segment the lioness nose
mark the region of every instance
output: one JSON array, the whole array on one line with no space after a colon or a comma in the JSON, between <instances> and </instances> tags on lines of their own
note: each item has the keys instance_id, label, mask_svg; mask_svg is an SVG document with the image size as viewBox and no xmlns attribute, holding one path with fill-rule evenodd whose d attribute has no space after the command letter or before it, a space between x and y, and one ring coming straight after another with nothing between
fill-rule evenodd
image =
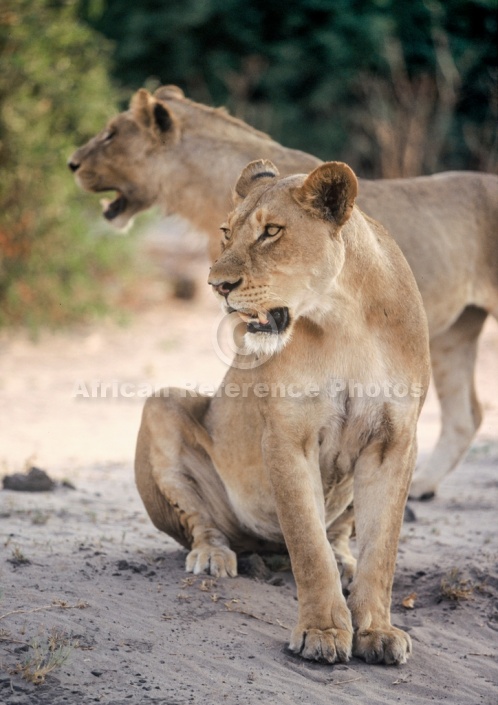
<instances>
[{"instance_id":1,"label":"lioness nose","mask_svg":"<svg viewBox=\"0 0 498 705\"><path fill-rule=\"evenodd\" d=\"M80 164L70 160L69 162L68 160L68 165L69 169L73 172L75 172L79 169L80 165Z\"/></svg>"},{"instance_id":2,"label":"lioness nose","mask_svg":"<svg viewBox=\"0 0 498 705\"><path fill-rule=\"evenodd\" d=\"M212 286L214 290L218 292L221 295L226 297L232 291L240 285L243 280L241 278L236 281L232 282L226 281L220 283L216 283L214 280L209 282Z\"/></svg>"}]
</instances>

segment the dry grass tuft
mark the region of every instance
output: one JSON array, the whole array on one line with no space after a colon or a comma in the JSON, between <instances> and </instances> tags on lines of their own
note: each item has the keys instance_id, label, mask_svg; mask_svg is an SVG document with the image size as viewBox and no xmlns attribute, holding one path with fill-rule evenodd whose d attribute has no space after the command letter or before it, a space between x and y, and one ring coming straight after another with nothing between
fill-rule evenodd
<instances>
[{"instance_id":1,"label":"dry grass tuft","mask_svg":"<svg viewBox=\"0 0 498 705\"><path fill-rule=\"evenodd\" d=\"M24 554L21 549L16 545L12 550L11 558L6 560L16 567L24 565L29 565L31 562Z\"/></svg>"},{"instance_id":2,"label":"dry grass tuft","mask_svg":"<svg viewBox=\"0 0 498 705\"><path fill-rule=\"evenodd\" d=\"M472 599L472 595L474 591L475 587L470 580L462 577L458 568L453 568L447 575L442 578L440 587L442 598L454 601L459 601Z\"/></svg>"},{"instance_id":3,"label":"dry grass tuft","mask_svg":"<svg viewBox=\"0 0 498 705\"><path fill-rule=\"evenodd\" d=\"M12 671L13 674L17 674L27 681L39 686L44 683L48 674L60 667L67 661L73 649L78 646L78 642L69 640L63 632L59 632L57 629L53 629L43 643L34 638L29 644L30 650L22 663L16 665Z\"/></svg>"}]
</instances>

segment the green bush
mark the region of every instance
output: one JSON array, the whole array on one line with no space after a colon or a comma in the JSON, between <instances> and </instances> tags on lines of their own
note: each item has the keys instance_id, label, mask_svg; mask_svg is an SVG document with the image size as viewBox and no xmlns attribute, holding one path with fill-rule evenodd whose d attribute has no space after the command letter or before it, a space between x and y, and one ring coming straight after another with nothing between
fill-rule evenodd
<instances>
[{"instance_id":1,"label":"green bush","mask_svg":"<svg viewBox=\"0 0 498 705\"><path fill-rule=\"evenodd\" d=\"M101 128L105 120L116 111L117 96L108 79L109 44L76 18L76 4L68 0L3 0L0 19L0 325L19 324L32 326L65 324L105 310L104 283L127 262L130 241L112 236L98 236L91 232L90 215L85 209L89 197L79 192L66 166L67 160L73 150Z\"/></svg>"}]
</instances>

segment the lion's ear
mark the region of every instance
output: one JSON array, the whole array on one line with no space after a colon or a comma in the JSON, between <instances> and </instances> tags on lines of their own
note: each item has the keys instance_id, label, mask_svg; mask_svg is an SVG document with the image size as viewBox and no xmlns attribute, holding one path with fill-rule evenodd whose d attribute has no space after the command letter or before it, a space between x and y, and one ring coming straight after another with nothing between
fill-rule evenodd
<instances>
[{"instance_id":1,"label":"lion's ear","mask_svg":"<svg viewBox=\"0 0 498 705\"><path fill-rule=\"evenodd\" d=\"M177 86L173 85L165 85L167 86L162 86L156 89L153 96L159 100L178 99L184 99L185 95L181 88Z\"/></svg>"},{"instance_id":2,"label":"lion's ear","mask_svg":"<svg viewBox=\"0 0 498 705\"><path fill-rule=\"evenodd\" d=\"M132 98L130 104L130 110L135 120L146 129L151 129L161 136L165 133L169 131L173 124L173 120L169 111L162 103L158 101L145 89L139 89Z\"/></svg>"},{"instance_id":3,"label":"lion's ear","mask_svg":"<svg viewBox=\"0 0 498 705\"><path fill-rule=\"evenodd\" d=\"M248 164L241 173L235 187L234 195L234 199L237 203L244 199L253 188L257 185L275 180L279 175L278 170L272 162L268 160L256 160Z\"/></svg>"},{"instance_id":4,"label":"lion's ear","mask_svg":"<svg viewBox=\"0 0 498 705\"><path fill-rule=\"evenodd\" d=\"M152 113L151 104L153 99L150 93L145 89L141 88L133 95L130 104L130 110L135 120L140 124L146 127L150 127L151 123Z\"/></svg>"},{"instance_id":5,"label":"lion's ear","mask_svg":"<svg viewBox=\"0 0 498 705\"><path fill-rule=\"evenodd\" d=\"M349 166L341 162L327 162L313 170L307 177L303 185L295 193L296 200L308 211L325 219L335 221L340 227L348 220L351 215L358 190L358 184L355 174Z\"/></svg>"}]
</instances>

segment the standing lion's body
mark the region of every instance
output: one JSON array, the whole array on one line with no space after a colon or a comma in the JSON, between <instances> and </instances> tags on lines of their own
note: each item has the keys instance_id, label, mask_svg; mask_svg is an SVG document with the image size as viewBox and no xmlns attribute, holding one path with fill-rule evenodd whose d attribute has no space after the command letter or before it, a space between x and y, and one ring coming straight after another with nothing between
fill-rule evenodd
<instances>
[{"instance_id":1,"label":"standing lion's body","mask_svg":"<svg viewBox=\"0 0 498 705\"><path fill-rule=\"evenodd\" d=\"M272 163L260 160L247 166L237 184L238 204L225 226L224 250L211 269L210 282L232 314L238 313L245 331L242 346L219 391L211 399L174 388L146 401L137 447L135 470L138 488L153 523L189 548L186 570L224 576L237 574L235 551L287 546L298 590L299 614L289 647L306 658L331 662L348 660L352 652L369 662L404 663L411 650L410 636L390 625L390 599L399 533L416 455L416 425L430 377L427 324L419 292L405 258L385 231L355 208L356 178L345 164L323 164L306 177L300 175L279 179ZM353 498L358 550L358 568L348 548ZM350 586L348 605L343 597L336 559L341 566L343 583Z\"/></svg>"},{"instance_id":2,"label":"standing lion's body","mask_svg":"<svg viewBox=\"0 0 498 705\"><path fill-rule=\"evenodd\" d=\"M473 379L478 339L488 312L498 318L498 176L467 172L451 172L434 176L380 181L360 181L358 204L363 211L383 224L395 239L410 264L422 296L429 324L433 374L442 409L442 432L433 454L418 472L411 490L412 497L429 496L434 493L440 480L461 460L480 423L481 413L475 392ZM209 234L211 259L215 259L219 250L219 225L229 206L231 188L239 172L250 159L270 158L284 175L298 172L307 173L322 162L302 152L285 148L262 133L218 110L214 110L187 100L178 88L160 88L154 99L142 89L134 96L130 110L115 117L106 129L73 155L70 164L82 186L93 191L117 189L119 197L106 206L106 217L123 227L135 213L158 204L165 213L179 213Z\"/></svg>"}]
</instances>

